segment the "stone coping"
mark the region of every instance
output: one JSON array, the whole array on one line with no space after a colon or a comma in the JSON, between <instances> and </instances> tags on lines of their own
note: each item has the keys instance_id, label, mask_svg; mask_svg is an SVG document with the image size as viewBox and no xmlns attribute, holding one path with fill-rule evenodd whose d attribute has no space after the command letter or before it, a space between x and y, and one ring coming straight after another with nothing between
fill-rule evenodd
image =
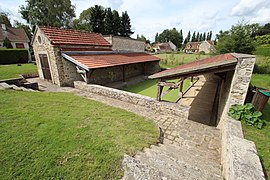
<instances>
[{"instance_id":1,"label":"stone coping","mask_svg":"<svg viewBox=\"0 0 270 180\"><path fill-rule=\"evenodd\" d=\"M81 90L92 93L108 97L116 99L133 104L142 106L159 112L167 113L179 116L179 118L188 118L188 112L190 107L174 103L168 102L160 102L153 98L152 98L138 94L133 93L120 90L112 88L94 84L86 84L85 82L79 81L75 81L74 83L74 87Z\"/></svg>"},{"instance_id":2,"label":"stone coping","mask_svg":"<svg viewBox=\"0 0 270 180\"><path fill-rule=\"evenodd\" d=\"M222 131L222 155L223 175L225 179L232 180L240 179L246 180L250 179L263 180L265 179L264 173L262 167L254 142L244 139L244 135L243 135L241 122L235 120L227 115L226 116L226 121L224 121L224 125Z\"/></svg>"}]
</instances>

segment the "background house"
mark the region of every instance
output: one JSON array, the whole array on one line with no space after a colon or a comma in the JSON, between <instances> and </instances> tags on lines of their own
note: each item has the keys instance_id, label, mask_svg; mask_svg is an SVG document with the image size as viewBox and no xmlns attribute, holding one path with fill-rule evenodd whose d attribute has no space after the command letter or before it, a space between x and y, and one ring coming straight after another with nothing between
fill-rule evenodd
<instances>
[{"instance_id":1,"label":"background house","mask_svg":"<svg viewBox=\"0 0 270 180\"><path fill-rule=\"evenodd\" d=\"M209 53L214 50L214 46L212 45L214 45L212 41L203 41L201 42L188 42L185 47L184 50L185 53L198 53L204 51L202 52Z\"/></svg>"},{"instance_id":2,"label":"background house","mask_svg":"<svg viewBox=\"0 0 270 180\"><path fill-rule=\"evenodd\" d=\"M4 41L6 38L10 41L13 48L23 48L29 50L29 46L28 44L30 41L24 29L9 27L8 28L5 24L1 24L0 33L0 48L4 46Z\"/></svg>"},{"instance_id":3,"label":"background house","mask_svg":"<svg viewBox=\"0 0 270 180\"><path fill-rule=\"evenodd\" d=\"M153 50L154 48L155 52L166 52L177 51L177 47L170 41L169 42L163 43L157 43L153 45Z\"/></svg>"},{"instance_id":4,"label":"background house","mask_svg":"<svg viewBox=\"0 0 270 180\"><path fill-rule=\"evenodd\" d=\"M92 83L106 85L115 82L128 80L130 78L138 76L144 76L158 72L160 70L159 63L159 58L150 55L143 52L145 45L138 41L129 40L125 38L111 37L112 44L105 40L101 34L84 32L72 30L67 30L50 27L37 27L34 34L32 41L33 48L35 55L38 69L39 77L50 81L60 86L73 86L74 81L84 81L87 83ZM120 40L127 44L126 46L117 46ZM113 43L117 41L117 45ZM139 46L140 43L142 47Z\"/></svg>"}]
</instances>

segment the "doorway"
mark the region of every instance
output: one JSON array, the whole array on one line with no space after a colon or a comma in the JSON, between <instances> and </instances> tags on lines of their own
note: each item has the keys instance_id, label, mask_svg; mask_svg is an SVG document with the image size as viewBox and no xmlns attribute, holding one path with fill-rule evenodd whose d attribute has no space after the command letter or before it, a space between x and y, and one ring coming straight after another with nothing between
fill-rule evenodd
<instances>
[{"instance_id":1,"label":"doorway","mask_svg":"<svg viewBox=\"0 0 270 180\"><path fill-rule=\"evenodd\" d=\"M41 67L43 74L44 79L51 81L52 81L51 72L50 73L50 68L48 60L47 54L39 54L39 58L41 63Z\"/></svg>"}]
</instances>

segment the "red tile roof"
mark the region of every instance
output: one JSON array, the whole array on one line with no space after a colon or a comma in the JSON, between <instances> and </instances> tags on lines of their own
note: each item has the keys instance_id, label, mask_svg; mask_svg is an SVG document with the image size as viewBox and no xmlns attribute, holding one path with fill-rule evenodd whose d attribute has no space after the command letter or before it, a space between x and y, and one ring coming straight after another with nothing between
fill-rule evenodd
<instances>
[{"instance_id":1,"label":"red tile roof","mask_svg":"<svg viewBox=\"0 0 270 180\"><path fill-rule=\"evenodd\" d=\"M72 58L72 59L74 63L74 59L78 64L84 65L84 67L88 67L90 69L94 69L122 65L138 63L154 61L159 61L160 59L154 56L144 53L121 53L119 54L75 54L77 55L72 54L68 54L68 56ZM70 58L65 58L68 59Z\"/></svg>"},{"instance_id":2,"label":"red tile roof","mask_svg":"<svg viewBox=\"0 0 270 180\"><path fill-rule=\"evenodd\" d=\"M12 42L26 42L26 43L30 41L27 35L24 30L25 29L14 28L10 27L6 27L6 30L2 29L2 27L0 27L0 40L4 40L6 37Z\"/></svg>"},{"instance_id":3,"label":"red tile roof","mask_svg":"<svg viewBox=\"0 0 270 180\"><path fill-rule=\"evenodd\" d=\"M57 45L85 45L104 46L111 46L102 36L102 35L97 33L83 32L75 30L59 29L61 28L51 27L41 27L40 29L43 31L46 36L50 39L52 44Z\"/></svg>"},{"instance_id":4,"label":"red tile roof","mask_svg":"<svg viewBox=\"0 0 270 180\"><path fill-rule=\"evenodd\" d=\"M228 54L224 54L200 60L195 61L181 65L177 67L166 70L155 74L149 77L152 78L152 79L165 77L170 76L181 75L179 74L189 73L207 68L215 67L220 65L222 64L224 65L234 63L236 62L236 57L229 53Z\"/></svg>"}]
</instances>

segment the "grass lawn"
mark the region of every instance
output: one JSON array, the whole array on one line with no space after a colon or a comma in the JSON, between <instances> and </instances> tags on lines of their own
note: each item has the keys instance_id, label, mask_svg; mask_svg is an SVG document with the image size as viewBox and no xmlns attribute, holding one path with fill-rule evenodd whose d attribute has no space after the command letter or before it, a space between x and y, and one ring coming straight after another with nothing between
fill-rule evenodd
<instances>
[{"instance_id":1,"label":"grass lawn","mask_svg":"<svg viewBox=\"0 0 270 180\"><path fill-rule=\"evenodd\" d=\"M32 64L23 64L20 66L15 65L17 64L12 64L10 65L0 65L0 80L12 78L18 78L20 74L34 73L37 72L37 69L36 65Z\"/></svg>"},{"instance_id":2,"label":"grass lawn","mask_svg":"<svg viewBox=\"0 0 270 180\"><path fill-rule=\"evenodd\" d=\"M137 150L141 150L144 147L157 143L158 139L159 131L153 121L147 120L132 113L80 97L67 93L37 93L8 90L0 90L0 131L1 135L0 140L0 179L119 179L123 174L121 167L122 158L125 153L133 155Z\"/></svg>"},{"instance_id":3,"label":"grass lawn","mask_svg":"<svg viewBox=\"0 0 270 180\"><path fill-rule=\"evenodd\" d=\"M195 60L203 59L211 56L209 55L192 54L180 53L173 53L169 54L164 53L160 54L157 54L155 55L161 59L160 63L161 67L166 68L170 68L184 64Z\"/></svg>"},{"instance_id":4,"label":"grass lawn","mask_svg":"<svg viewBox=\"0 0 270 180\"><path fill-rule=\"evenodd\" d=\"M266 121L266 125L263 129L259 130L244 123L242 123L244 132L245 138L255 142L259 155L263 163L266 172L268 177L270 177L270 100L269 100L263 112L263 117ZM257 86L266 88L270 90L270 74L253 74L252 79L252 84Z\"/></svg>"},{"instance_id":5,"label":"grass lawn","mask_svg":"<svg viewBox=\"0 0 270 180\"><path fill-rule=\"evenodd\" d=\"M157 92L157 81L155 80L147 80L140 83L133 85L130 86L122 90L124 90L130 92L131 92L143 95L154 98L156 98ZM163 100L173 102L175 102L176 101L178 97L179 89L175 89L177 90L173 90L167 94L161 99ZM184 81L184 84L183 89L185 90L189 86L190 80L188 79ZM169 87L164 87L163 92L165 92L168 88Z\"/></svg>"}]
</instances>

